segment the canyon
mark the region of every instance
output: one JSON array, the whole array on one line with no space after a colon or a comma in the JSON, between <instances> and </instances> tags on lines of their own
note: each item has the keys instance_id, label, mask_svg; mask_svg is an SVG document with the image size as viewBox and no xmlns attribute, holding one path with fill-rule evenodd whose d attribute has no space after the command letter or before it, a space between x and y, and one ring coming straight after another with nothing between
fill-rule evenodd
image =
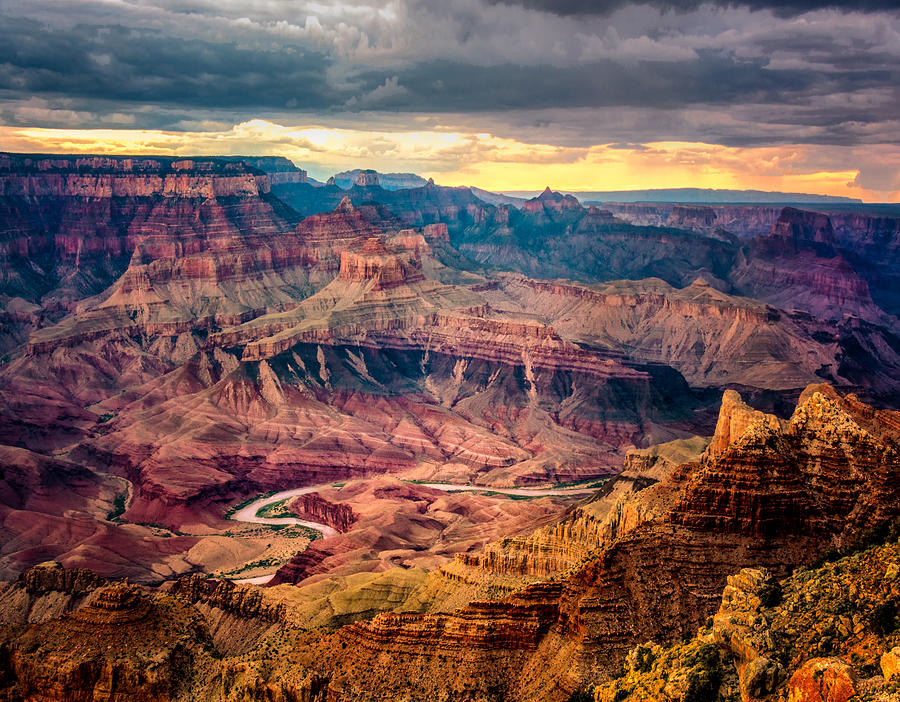
<instances>
[{"instance_id":1,"label":"canyon","mask_svg":"<svg viewBox=\"0 0 900 702\"><path fill-rule=\"evenodd\" d=\"M569 543L584 545L587 554L567 567L546 569L544 558L520 559L518 570L491 558L465 564L495 577L542 572L542 578L502 596L431 614L409 610L415 595L395 604L396 610L329 631L297 625L298 610L282 585L264 590L189 577L155 596L133 585L108 585L87 571L66 570L56 563L40 564L0 592L9 665L0 681L11 695L78 694L78 690L132 692L146 699L198 699L210 694L210 685L226 694L269 695L278 690L297 699L382 699L400 690L418 699L449 694L474 699L565 699L575 690L593 684L616 685L618 666L642 640L667 645L705 627L715 613L712 636L726 650L757 658L777 655L756 641L782 641L784 634L757 634L749 629L771 620L741 614L741 607L772 606L773 598L762 593L766 581L743 569L750 562L777 580L833 549L850 549L870 528L897 518L898 413L873 409L822 384L807 387L789 420L751 409L732 391L724 397L714 437L708 445L671 447L636 454L625 474L646 475L649 485L621 493L618 502L642 519L621 519L626 510L607 511L605 530L586 529L591 503L578 507L560 527L542 527L526 539L550 552L560 547L550 536L566 523ZM772 664L771 684L802 685L802 667L814 653L797 647L794 657ZM873 656L893 642L893 630L863 628L853 629ZM736 670L721 662L724 678L748 686L748 660L738 657ZM691 651L656 649L652 655L690 667ZM132 641L128 658L101 653L112 639ZM140 667L147 647L154 647L159 662L180 660L178 665ZM188 632L174 646L157 641L162 623L171 633ZM244 649L232 648L236 631L244 631ZM766 693L766 678L754 678L757 692ZM42 640L41 653L32 652L28 641ZM678 465L669 457L688 454L692 458ZM779 632L791 626L776 619L772 626ZM86 637L102 645L85 647Z\"/></svg>"},{"instance_id":2,"label":"canyon","mask_svg":"<svg viewBox=\"0 0 900 702\"><path fill-rule=\"evenodd\" d=\"M897 518L900 432L900 227L892 217L850 207L583 203L549 189L526 201L401 175L351 171L323 185L280 157L91 157L0 154L0 640L0 695L3 699L282 700L456 699L564 702L574 695L650 689L656 682L634 662L635 649L652 640L655 654L689 675L688 659L712 641L739 663L720 684L746 689L747 666L777 649L730 650L723 618L753 569L780 583L834 553L846 554ZM807 657L786 658L763 687L782 690ZM891 645L893 630L870 641L873 647Z\"/></svg>"}]
</instances>

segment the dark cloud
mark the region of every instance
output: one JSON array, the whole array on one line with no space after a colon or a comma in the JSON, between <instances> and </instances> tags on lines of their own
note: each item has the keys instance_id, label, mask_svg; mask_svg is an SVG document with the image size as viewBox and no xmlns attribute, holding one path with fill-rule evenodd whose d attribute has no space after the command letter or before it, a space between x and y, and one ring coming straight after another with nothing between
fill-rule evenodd
<instances>
[{"instance_id":1,"label":"dark cloud","mask_svg":"<svg viewBox=\"0 0 900 702\"><path fill-rule=\"evenodd\" d=\"M64 30L47 27L31 20L5 18L0 25L0 91L29 96L65 96L69 98L142 104L173 104L185 107L252 108L284 107L288 102L300 109L324 109L347 98L324 77L332 60L322 54L280 46L273 50L250 49L231 42L190 41L150 30L118 26L79 26Z\"/></svg>"},{"instance_id":2,"label":"dark cloud","mask_svg":"<svg viewBox=\"0 0 900 702\"><path fill-rule=\"evenodd\" d=\"M893 11L900 10L900 2L896 0L788 0L784 3L773 0L487 0L492 4L499 4L517 6L563 16L605 16L630 5L642 5L652 7L662 12L692 12L704 6L712 6L725 8L736 7L743 7L754 11L769 10L779 16L790 16L821 9L835 9L847 12Z\"/></svg>"},{"instance_id":3,"label":"dark cloud","mask_svg":"<svg viewBox=\"0 0 900 702\"><path fill-rule=\"evenodd\" d=\"M194 0L190 6L171 0L126 4L0 0L0 124L56 127L117 126L191 131L211 123L231 124L257 117L295 125L298 113L328 124L394 120L397 129L410 125L408 115L456 116L457 124L499 125L541 142L580 144L664 140L698 140L725 144L897 142L896 115L900 114L899 17L862 10L894 9L899 1L863 0L852 4L805 0L783 3L743 0L742 8L772 8L776 15L830 6L859 10L856 14L824 13L811 19L789 20L743 10L700 8L700 0L647 0L643 11L600 17L626 5L619 0L590 3L573 0L521 0L510 5L491 0L407 0L388 20L375 4L367 12L362 0L344 17L338 3L320 18L300 1L289 16L278 4L235 0Z\"/></svg>"},{"instance_id":4,"label":"dark cloud","mask_svg":"<svg viewBox=\"0 0 900 702\"><path fill-rule=\"evenodd\" d=\"M456 62L425 62L398 71L399 84L406 88L402 108L409 110L459 112L482 112L555 108L597 108L626 107L670 110L689 106L717 108L733 105L773 105L782 103L795 110L805 107L814 112L816 97L900 85L900 68L864 68L826 74L802 69L771 70L764 59L740 60L720 51L702 50L693 62L635 62L621 63L611 60L596 61L575 67L529 67L506 65L487 68ZM867 122L883 118L883 114L872 112L870 105L844 102L838 105L841 117L822 115L825 123L846 119ZM359 76L367 85L374 86L385 80L383 74L374 72Z\"/></svg>"}]
</instances>

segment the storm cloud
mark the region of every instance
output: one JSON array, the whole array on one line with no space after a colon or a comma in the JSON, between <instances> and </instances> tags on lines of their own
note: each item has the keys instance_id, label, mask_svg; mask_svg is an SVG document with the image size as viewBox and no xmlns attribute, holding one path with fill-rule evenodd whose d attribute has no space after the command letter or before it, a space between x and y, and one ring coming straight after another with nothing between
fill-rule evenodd
<instances>
[{"instance_id":1,"label":"storm cloud","mask_svg":"<svg viewBox=\"0 0 900 702\"><path fill-rule=\"evenodd\" d=\"M558 143L573 145L670 140L697 140L728 145L898 143L896 115L900 114L900 22L895 2L872 0L850 3L798 0L784 4L751 0L716 2L650 0L646 3L513 0L364 0L330 3L260 3L249 0L153 0L113 3L84 0L0 0L0 121L6 125L77 128L104 126L178 130L217 128L258 117L290 124L292 115L336 125L377 124L389 129L419 123L452 127L475 120L502 135L539 142L552 130Z\"/></svg>"},{"instance_id":2,"label":"storm cloud","mask_svg":"<svg viewBox=\"0 0 900 702\"><path fill-rule=\"evenodd\" d=\"M881 10L899 10L900 4L895 0L788 0L784 2L776 2L772 0L640 0L634 3L627 0L490 0L498 4L517 5L553 14L575 16L608 15L630 4L648 6L663 12L690 12L704 6L713 6L723 8L744 7L755 11L768 10L780 16L790 16L821 9L835 9L847 12L865 12Z\"/></svg>"}]
</instances>

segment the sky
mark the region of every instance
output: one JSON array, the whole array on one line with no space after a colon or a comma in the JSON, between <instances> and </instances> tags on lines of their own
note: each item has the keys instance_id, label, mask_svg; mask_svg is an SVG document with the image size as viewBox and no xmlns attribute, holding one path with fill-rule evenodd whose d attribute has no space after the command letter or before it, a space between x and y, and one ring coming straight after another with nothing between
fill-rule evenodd
<instances>
[{"instance_id":1,"label":"sky","mask_svg":"<svg viewBox=\"0 0 900 702\"><path fill-rule=\"evenodd\" d=\"M643 0L363 0L333 2L297 0L0 0L0 150L30 152L283 155L319 178L357 166L392 172L415 172L446 185L473 185L492 190L613 190L682 187L741 188L854 196L869 201L900 202L900 0L787 0Z\"/></svg>"}]
</instances>

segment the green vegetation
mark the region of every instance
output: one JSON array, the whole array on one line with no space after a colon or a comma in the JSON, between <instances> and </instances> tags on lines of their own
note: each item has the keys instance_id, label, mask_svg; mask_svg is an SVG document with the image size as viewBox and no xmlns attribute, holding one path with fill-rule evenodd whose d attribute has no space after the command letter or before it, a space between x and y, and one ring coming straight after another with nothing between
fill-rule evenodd
<instances>
[{"instance_id":1,"label":"green vegetation","mask_svg":"<svg viewBox=\"0 0 900 702\"><path fill-rule=\"evenodd\" d=\"M116 495L113 502L112 508L107 515L106 520L113 522L118 522L121 516L124 512L126 508L126 501L129 493L126 491Z\"/></svg>"},{"instance_id":2,"label":"green vegetation","mask_svg":"<svg viewBox=\"0 0 900 702\"><path fill-rule=\"evenodd\" d=\"M296 518L296 515L291 512L287 509L287 503L290 498L286 499L260 507L256 513L256 517L269 519L284 518Z\"/></svg>"},{"instance_id":3,"label":"green vegetation","mask_svg":"<svg viewBox=\"0 0 900 702\"><path fill-rule=\"evenodd\" d=\"M811 567L815 569L827 564L835 562L845 557L860 553L874 547L900 538L900 518L894 518L883 521L874 527L863 530L857 535L852 544L842 549L832 548L825 552Z\"/></svg>"},{"instance_id":4,"label":"green vegetation","mask_svg":"<svg viewBox=\"0 0 900 702\"><path fill-rule=\"evenodd\" d=\"M683 702L707 702L716 698L724 675L719 647L713 643L706 643L687 657L685 662L690 668L687 677L687 688L683 697Z\"/></svg>"},{"instance_id":5,"label":"green vegetation","mask_svg":"<svg viewBox=\"0 0 900 702\"><path fill-rule=\"evenodd\" d=\"M601 488L610 478L608 477L597 479L592 479L559 483L553 485L551 489L585 488Z\"/></svg>"},{"instance_id":6,"label":"green vegetation","mask_svg":"<svg viewBox=\"0 0 900 702\"><path fill-rule=\"evenodd\" d=\"M116 413L103 413L98 419L98 423L106 423L110 421L116 417Z\"/></svg>"},{"instance_id":7,"label":"green vegetation","mask_svg":"<svg viewBox=\"0 0 900 702\"><path fill-rule=\"evenodd\" d=\"M471 494L477 494L486 496L505 497L514 500L529 500L538 499L546 496L542 495L524 495L510 494L493 490L487 488L483 490L477 490L465 491Z\"/></svg>"},{"instance_id":8,"label":"green vegetation","mask_svg":"<svg viewBox=\"0 0 900 702\"><path fill-rule=\"evenodd\" d=\"M281 560L271 557L266 557L245 563L240 567L224 573L221 577L234 578L244 573L257 569L275 567L279 567L284 564L287 560Z\"/></svg>"},{"instance_id":9,"label":"green vegetation","mask_svg":"<svg viewBox=\"0 0 900 702\"><path fill-rule=\"evenodd\" d=\"M635 650L634 670L645 674L651 670L653 663L656 659L656 655L653 651L652 647L640 645Z\"/></svg>"},{"instance_id":10,"label":"green vegetation","mask_svg":"<svg viewBox=\"0 0 900 702\"><path fill-rule=\"evenodd\" d=\"M166 538L173 536L183 536L188 535L184 532L173 530L161 524L154 522L133 522L137 525L165 532L162 536Z\"/></svg>"},{"instance_id":11,"label":"green vegetation","mask_svg":"<svg viewBox=\"0 0 900 702\"><path fill-rule=\"evenodd\" d=\"M759 606L737 604L738 612L750 613L739 637L759 651L760 657L768 659L765 684L777 686L765 693L765 699L786 699L788 682L795 671L811 658L836 656L850 663L858 675L867 680L879 675L881 654L900 645L900 543L895 536L894 522L889 521L859 538L852 554L810 569L801 568L779 583L771 578L754 591L760 600ZM595 702L654 702L660 699L677 699L683 702L737 702L740 690L730 647L715 643L722 631L715 632L716 620L710 616L694 635L684 642L662 647L649 643L636 646L628 655L617 678L593 689ZM884 683L877 680L857 697L865 702L873 702L900 691L900 678Z\"/></svg>"},{"instance_id":12,"label":"green vegetation","mask_svg":"<svg viewBox=\"0 0 900 702\"><path fill-rule=\"evenodd\" d=\"M523 486L518 486L514 489L553 490L575 488L601 488L610 478L601 478L603 479L588 480L559 483L545 487L536 487L532 488ZM476 486L478 490L467 490L467 492L472 492L481 494L498 495L505 495L513 499L533 499L545 495L514 495L506 493L500 488L492 488L488 486ZM422 485L434 484L434 480L406 479L403 481L411 484ZM465 483L465 487L472 487L471 483Z\"/></svg>"},{"instance_id":13,"label":"green vegetation","mask_svg":"<svg viewBox=\"0 0 900 702\"><path fill-rule=\"evenodd\" d=\"M321 532L312 528L300 525L259 525L266 526L270 529L277 532L280 537L292 539L303 538L313 541L322 538Z\"/></svg>"}]
</instances>

